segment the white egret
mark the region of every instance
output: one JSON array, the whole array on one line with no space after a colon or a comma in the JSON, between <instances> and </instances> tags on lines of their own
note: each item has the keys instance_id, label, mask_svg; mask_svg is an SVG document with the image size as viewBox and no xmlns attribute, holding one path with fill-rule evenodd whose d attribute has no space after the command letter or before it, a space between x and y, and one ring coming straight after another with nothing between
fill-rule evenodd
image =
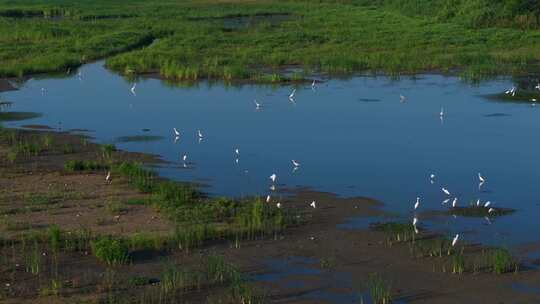
<instances>
[{"instance_id":1,"label":"white egret","mask_svg":"<svg viewBox=\"0 0 540 304\"><path fill-rule=\"evenodd\" d=\"M316 208L316 203L317 202L313 201L312 202L310 205L312 208Z\"/></svg>"},{"instance_id":2,"label":"white egret","mask_svg":"<svg viewBox=\"0 0 540 304\"><path fill-rule=\"evenodd\" d=\"M300 163L294 160L292 160L292 163L294 167L299 167L300 165Z\"/></svg>"},{"instance_id":3,"label":"white egret","mask_svg":"<svg viewBox=\"0 0 540 304\"><path fill-rule=\"evenodd\" d=\"M443 187L441 190L447 195L448 195L449 197L450 193L447 189Z\"/></svg>"},{"instance_id":4,"label":"white egret","mask_svg":"<svg viewBox=\"0 0 540 304\"><path fill-rule=\"evenodd\" d=\"M406 99L406 97L405 96L400 94L400 102L404 102Z\"/></svg>"},{"instance_id":5,"label":"white egret","mask_svg":"<svg viewBox=\"0 0 540 304\"><path fill-rule=\"evenodd\" d=\"M268 188L272 191L275 191L276 189L275 185L272 185Z\"/></svg>"},{"instance_id":6,"label":"white egret","mask_svg":"<svg viewBox=\"0 0 540 304\"><path fill-rule=\"evenodd\" d=\"M111 173L109 170L108 172L105 179L107 183L110 183L111 181Z\"/></svg>"},{"instance_id":7,"label":"white egret","mask_svg":"<svg viewBox=\"0 0 540 304\"><path fill-rule=\"evenodd\" d=\"M416 199L416 203L414 205L414 210L417 210L419 206L420 202L420 198L418 196Z\"/></svg>"},{"instance_id":8,"label":"white egret","mask_svg":"<svg viewBox=\"0 0 540 304\"><path fill-rule=\"evenodd\" d=\"M443 205L447 204L450 200L450 198L445 199L442 203Z\"/></svg>"},{"instance_id":9,"label":"white egret","mask_svg":"<svg viewBox=\"0 0 540 304\"><path fill-rule=\"evenodd\" d=\"M534 87L539 90L540 90L540 83L539 83Z\"/></svg>"},{"instance_id":10,"label":"white egret","mask_svg":"<svg viewBox=\"0 0 540 304\"><path fill-rule=\"evenodd\" d=\"M234 150L236 155L239 156L240 153L238 148L234 148L236 149Z\"/></svg>"},{"instance_id":11,"label":"white egret","mask_svg":"<svg viewBox=\"0 0 540 304\"><path fill-rule=\"evenodd\" d=\"M277 180L277 175L274 173L269 177L273 184L274 182L275 184L276 178Z\"/></svg>"},{"instance_id":12,"label":"white egret","mask_svg":"<svg viewBox=\"0 0 540 304\"><path fill-rule=\"evenodd\" d=\"M490 214L496 210L494 208L490 208L488 211L489 215Z\"/></svg>"},{"instance_id":13,"label":"white egret","mask_svg":"<svg viewBox=\"0 0 540 304\"><path fill-rule=\"evenodd\" d=\"M454 238L453 237L452 246L453 248L457 243L459 238L459 234L456 234Z\"/></svg>"},{"instance_id":14,"label":"white egret","mask_svg":"<svg viewBox=\"0 0 540 304\"><path fill-rule=\"evenodd\" d=\"M418 220L415 216L413 219L413 226L417 226L416 225L418 221Z\"/></svg>"},{"instance_id":15,"label":"white egret","mask_svg":"<svg viewBox=\"0 0 540 304\"><path fill-rule=\"evenodd\" d=\"M444 109L445 108L441 107L441 110L439 114L441 118L443 118L445 113L444 114Z\"/></svg>"},{"instance_id":16,"label":"white egret","mask_svg":"<svg viewBox=\"0 0 540 304\"><path fill-rule=\"evenodd\" d=\"M278 202L276 205L277 208L281 208L281 203Z\"/></svg>"},{"instance_id":17,"label":"white egret","mask_svg":"<svg viewBox=\"0 0 540 304\"><path fill-rule=\"evenodd\" d=\"M267 203L270 203L271 199L271 195L267 195L266 200Z\"/></svg>"},{"instance_id":18,"label":"white egret","mask_svg":"<svg viewBox=\"0 0 540 304\"><path fill-rule=\"evenodd\" d=\"M184 154L182 157L183 162L186 162L187 158L187 154Z\"/></svg>"},{"instance_id":19,"label":"white egret","mask_svg":"<svg viewBox=\"0 0 540 304\"><path fill-rule=\"evenodd\" d=\"M180 136L180 132L175 128L173 128L174 133L176 137L179 137Z\"/></svg>"},{"instance_id":20,"label":"white egret","mask_svg":"<svg viewBox=\"0 0 540 304\"><path fill-rule=\"evenodd\" d=\"M454 209L457 205L458 199L456 198L454 198L452 202L452 206Z\"/></svg>"},{"instance_id":21,"label":"white egret","mask_svg":"<svg viewBox=\"0 0 540 304\"><path fill-rule=\"evenodd\" d=\"M490 203L492 202L488 201L484 204L484 208L486 208L490 206L492 204Z\"/></svg>"},{"instance_id":22,"label":"white egret","mask_svg":"<svg viewBox=\"0 0 540 304\"><path fill-rule=\"evenodd\" d=\"M258 100L254 100L255 105L257 110L259 110L261 106L261 104L256 101Z\"/></svg>"},{"instance_id":23,"label":"white egret","mask_svg":"<svg viewBox=\"0 0 540 304\"><path fill-rule=\"evenodd\" d=\"M197 134L200 140L201 139L204 137L201 131L202 130L197 130Z\"/></svg>"},{"instance_id":24,"label":"white egret","mask_svg":"<svg viewBox=\"0 0 540 304\"><path fill-rule=\"evenodd\" d=\"M237 158L235 158L235 163L238 164L239 163L239 159Z\"/></svg>"},{"instance_id":25,"label":"white egret","mask_svg":"<svg viewBox=\"0 0 540 304\"><path fill-rule=\"evenodd\" d=\"M290 100L294 100L295 95L296 91L296 89L292 89L294 90L290 93L289 98Z\"/></svg>"},{"instance_id":26,"label":"white egret","mask_svg":"<svg viewBox=\"0 0 540 304\"><path fill-rule=\"evenodd\" d=\"M478 199L476 203L477 208L479 205L480 207L480 202L481 204L480 199Z\"/></svg>"},{"instance_id":27,"label":"white egret","mask_svg":"<svg viewBox=\"0 0 540 304\"><path fill-rule=\"evenodd\" d=\"M313 80L312 84L311 85L312 90L315 91L316 85L316 80Z\"/></svg>"},{"instance_id":28,"label":"white egret","mask_svg":"<svg viewBox=\"0 0 540 304\"><path fill-rule=\"evenodd\" d=\"M480 174L482 173L478 173L478 176L480 183L484 183L485 182L485 178Z\"/></svg>"},{"instance_id":29,"label":"white egret","mask_svg":"<svg viewBox=\"0 0 540 304\"><path fill-rule=\"evenodd\" d=\"M136 90L135 92L137 83L134 83L132 87L131 88L131 93L134 95L136 95Z\"/></svg>"}]
</instances>

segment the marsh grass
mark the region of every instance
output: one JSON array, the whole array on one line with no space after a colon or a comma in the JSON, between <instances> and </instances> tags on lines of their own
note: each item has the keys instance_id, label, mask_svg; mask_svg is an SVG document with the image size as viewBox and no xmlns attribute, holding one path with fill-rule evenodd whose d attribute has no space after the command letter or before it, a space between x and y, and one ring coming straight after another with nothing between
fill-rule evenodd
<instances>
[{"instance_id":1,"label":"marsh grass","mask_svg":"<svg viewBox=\"0 0 540 304\"><path fill-rule=\"evenodd\" d=\"M518 272L519 265L514 259L508 250L503 248L496 248L490 253L489 262L491 264L492 270L495 274L502 274L513 271Z\"/></svg>"},{"instance_id":2,"label":"marsh grass","mask_svg":"<svg viewBox=\"0 0 540 304\"><path fill-rule=\"evenodd\" d=\"M109 169L110 166L93 160L70 160L65 162L64 167L66 171L74 172L85 171L92 171L105 170Z\"/></svg>"},{"instance_id":3,"label":"marsh grass","mask_svg":"<svg viewBox=\"0 0 540 304\"><path fill-rule=\"evenodd\" d=\"M387 243L390 245L395 242L406 242L411 241L415 239L415 231L414 226L410 223L388 222L384 223L375 223L369 226L374 231L384 232L387 237Z\"/></svg>"},{"instance_id":4,"label":"marsh grass","mask_svg":"<svg viewBox=\"0 0 540 304\"><path fill-rule=\"evenodd\" d=\"M372 300L374 304L387 304L392 301L391 292L391 284L380 276L379 274L374 273L369 275L367 281L366 286L369 291Z\"/></svg>"},{"instance_id":5,"label":"marsh grass","mask_svg":"<svg viewBox=\"0 0 540 304\"><path fill-rule=\"evenodd\" d=\"M487 217L485 216L494 217L498 217L508 215L514 213L515 211L514 209L504 208L497 208L493 207L493 212L488 212L490 208L486 208L482 206L471 205L466 207L453 207L447 212L451 215L461 216L468 217Z\"/></svg>"},{"instance_id":6,"label":"marsh grass","mask_svg":"<svg viewBox=\"0 0 540 304\"><path fill-rule=\"evenodd\" d=\"M129 261L129 257L128 248L124 241L120 239L116 239L111 237L100 237L91 243L92 251L96 258L103 262L109 266L116 266L120 265L125 264Z\"/></svg>"}]
</instances>

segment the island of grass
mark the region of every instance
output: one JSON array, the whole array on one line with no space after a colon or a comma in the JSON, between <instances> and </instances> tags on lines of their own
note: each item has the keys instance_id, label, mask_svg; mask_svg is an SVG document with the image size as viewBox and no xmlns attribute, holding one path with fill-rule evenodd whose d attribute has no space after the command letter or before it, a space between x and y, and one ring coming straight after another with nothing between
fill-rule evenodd
<instances>
[{"instance_id":1,"label":"island of grass","mask_svg":"<svg viewBox=\"0 0 540 304\"><path fill-rule=\"evenodd\" d=\"M458 71L468 79L504 74L521 74L527 70L536 69L540 51L539 17L540 9L534 2L524 0L424 1L387 0L383 1L265 1L133 1L129 3L104 0L76 2L50 1L0 1L0 77L21 76L44 72L58 72L59 76L75 73L80 64L105 57L107 67L129 77L150 73L172 80L193 81L207 79L267 82L300 81L316 73L338 75L365 72L396 75L429 71L452 72Z\"/></svg>"}]
</instances>

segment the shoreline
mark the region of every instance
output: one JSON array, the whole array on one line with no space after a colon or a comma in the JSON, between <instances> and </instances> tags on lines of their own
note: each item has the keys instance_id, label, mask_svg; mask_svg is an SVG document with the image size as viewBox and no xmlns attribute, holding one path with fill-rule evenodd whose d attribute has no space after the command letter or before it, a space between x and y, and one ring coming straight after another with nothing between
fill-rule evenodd
<instances>
[{"instance_id":1,"label":"shoreline","mask_svg":"<svg viewBox=\"0 0 540 304\"><path fill-rule=\"evenodd\" d=\"M411 258L410 244L397 242L389 247L387 243L388 234L370 229L343 229L337 227L352 217L378 217L388 215L381 209L382 203L366 198L348 198L338 197L333 194L302 189L286 191L291 194L281 202L285 210L293 210L306 219L304 223L287 228L284 232L269 238L241 241L235 245L227 241L209 242L191 254L184 250L158 251L150 255L144 264L146 271L153 274L158 267L157 257L164 255L169 258L190 260L196 251L203 255L217 254L232 262L251 277L263 277L251 283L260 289L267 290L269 302L313 303L317 290L329 293L334 300L339 302L340 295L356 299L362 295L358 290L366 290L363 285L370 274L377 273L391 284L392 297L397 301L420 303L457 303L490 301L495 302L540 301L540 294L516 292L511 285L517 282L529 286L540 280L540 273L534 269L498 275L481 271L477 273L451 274L448 258ZM106 200L111 197L117 197L111 200L136 199L146 195L133 189L118 177L113 175L113 185L104 182L105 171L76 173L65 173L62 166L65 159L74 159L83 156L89 160L96 157L96 153L101 145L89 143L80 135L42 131L16 130L39 137L52 135L54 141L70 143L74 145L75 154L55 155L48 153L20 161L15 166L2 162L3 172L0 178L5 189L13 190L52 182L63 183L68 192L73 190L83 193L101 193L101 189L107 191L101 197ZM47 229L46 219L56 218L59 226L71 230L83 223L98 232L126 236L139 233L144 226L144 232L165 235L173 228L163 215L154 211L152 207L143 205L121 206L111 212L110 207L96 205L79 203L79 208L68 212L70 207L63 206L59 215L37 216L41 211L28 211L30 215L13 213L9 216L19 219L30 216L36 230ZM137 153L117 151L122 158L148 162L156 161L155 157ZM475 254L483 247L472 244L465 244L466 251ZM335 276L345 276L344 287L335 286ZM91 213L102 208L108 218L104 220ZM71 195L67 200L86 200L83 195ZM308 203L313 200L317 200L317 209L311 208ZM275 267L275 263L286 263L286 268ZM278 279L265 279L265 275L273 274ZM5 144L0 146L0 155L4 155ZM143 266L136 262L131 267L137 269ZM16 199L8 204L18 204ZM301 267L296 274L295 267ZM449 267L444 272L441 267ZM194 298L202 296L198 292ZM7 194L0 192L1 197Z\"/></svg>"}]
</instances>

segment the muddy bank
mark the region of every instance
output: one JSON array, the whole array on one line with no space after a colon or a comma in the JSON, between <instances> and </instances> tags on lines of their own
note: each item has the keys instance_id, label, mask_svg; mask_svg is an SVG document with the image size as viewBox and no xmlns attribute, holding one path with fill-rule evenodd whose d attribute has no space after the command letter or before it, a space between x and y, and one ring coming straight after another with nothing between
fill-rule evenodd
<instances>
[{"instance_id":1,"label":"muddy bank","mask_svg":"<svg viewBox=\"0 0 540 304\"><path fill-rule=\"evenodd\" d=\"M4 79L0 78L0 93L2 92L15 90L17 89L13 86L11 84L7 79Z\"/></svg>"}]
</instances>

